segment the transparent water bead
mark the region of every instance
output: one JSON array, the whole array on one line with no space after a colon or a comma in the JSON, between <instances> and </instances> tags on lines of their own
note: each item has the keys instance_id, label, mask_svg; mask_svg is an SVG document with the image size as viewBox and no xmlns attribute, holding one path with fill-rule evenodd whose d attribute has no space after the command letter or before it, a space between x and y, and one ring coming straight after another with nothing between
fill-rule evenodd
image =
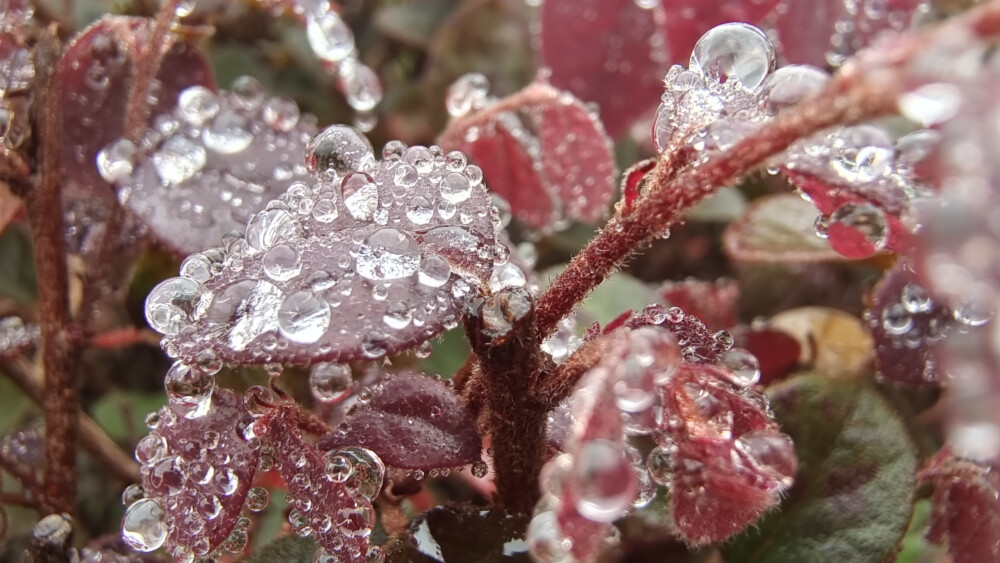
<instances>
[{"instance_id":1,"label":"transparent water bead","mask_svg":"<svg viewBox=\"0 0 1000 563\"><path fill-rule=\"evenodd\" d=\"M202 132L202 140L206 147L218 153L225 154L235 154L246 150L254 140L247 117L231 110L225 110L216 116Z\"/></svg>"},{"instance_id":2,"label":"transparent water bead","mask_svg":"<svg viewBox=\"0 0 1000 563\"><path fill-rule=\"evenodd\" d=\"M332 125L315 135L307 144L305 157L307 170L311 172L332 172L342 176L350 172L363 170L374 158L374 151L370 142L362 133L351 127L343 125Z\"/></svg>"},{"instance_id":3,"label":"transparent water bead","mask_svg":"<svg viewBox=\"0 0 1000 563\"><path fill-rule=\"evenodd\" d=\"M420 261L418 272L418 281L422 284L431 287L439 287L445 284L451 276L452 271L449 262L440 256L433 254L429 254Z\"/></svg>"},{"instance_id":4,"label":"transparent water bead","mask_svg":"<svg viewBox=\"0 0 1000 563\"><path fill-rule=\"evenodd\" d=\"M137 149L133 143L126 139L119 139L99 152L96 156L96 163L98 171L103 179L111 183L115 183L125 180L133 173L135 156Z\"/></svg>"},{"instance_id":5,"label":"transparent water bead","mask_svg":"<svg viewBox=\"0 0 1000 563\"><path fill-rule=\"evenodd\" d=\"M839 133L835 134L829 142L830 152L830 166L838 176L851 183L860 183L869 182L885 176L891 171L895 153L894 142L890 135L880 128L869 125L860 125L842 129Z\"/></svg>"},{"instance_id":6,"label":"transparent water bead","mask_svg":"<svg viewBox=\"0 0 1000 563\"><path fill-rule=\"evenodd\" d=\"M151 158L154 169L163 183L167 185L177 185L191 178L205 166L207 159L207 155L204 147L189 138L180 135L176 135L169 138Z\"/></svg>"},{"instance_id":7,"label":"transparent water bead","mask_svg":"<svg viewBox=\"0 0 1000 563\"><path fill-rule=\"evenodd\" d=\"M309 382L312 394L317 400L325 403L334 404L341 402L351 395L353 380L350 367L344 365L329 363L321 363L313 367L310 373Z\"/></svg>"},{"instance_id":8,"label":"transparent water bead","mask_svg":"<svg viewBox=\"0 0 1000 563\"><path fill-rule=\"evenodd\" d=\"M355 269L360 276L372 280L388 280L408 277L417 272L421 264L421 254L419 244L408 234L395 228L382 228L369 235L362 245L355 260Z\"/></svg>"},{"instance_id":9,"label":"transparent water bead","mask_svg":"<svg viewBox=\"0 0 1000 563\"><path fill-rule=\"evenodd\" d=\"M166 515L163 509L156 501L149 499L141 499L127 507L122 524L122 538L132 549L142 552L152 552L161 547L166 540L168 529L166 523Z\"/></svg>"},{"instance_id":10,"label":"transparent water bead","mask_svg":"<svg viewBox=\"0 0 1000 563\"><path fill-rule=\"evenodd\" d=\"M368 112L374 109L382 99L383 94L382 87L379 77L371 67L359 62L355 57L350 57L341 62L338 68L338 88L344 95L349 105L358 112ZM372 127L358 127L369 131Z\"/></svg>"},{"instance_id":11,"label":"transparent water bead","mask_svg":"<svg viewBox=\"0 0 1000 563\"><path fill-rule=\"evenodd\" d=\"M576 457L573 472L579 489L576 507L580 514L589 519L600 522L611 522L621 517L627 509L631 506L637 492L637 483L631 461L619 445L608 440L594 440L583 445Z\"/></svg>"},{"instance_id":12,"label":"transparent water bead","mask_svg":"<svg viewBox=\"0 0 1000 563\"><path fill-rule=\"evenodd\" d=\"M558 522L558 517L555 511L548 510L536 514L529 523L526 535L526 542L530 553L536 561L544 563L568 563L573 561L570 557L571 542L563 533Z\"/></svg>"},{"instance_id":13,"label":"transparent water bead","mask_svg":"<svg viewBox=\"0 0 1000 563\"><path fill-rule=\"evenodd\" d=\"M202 303L202 287L193 280L182 277L175 277L166 280L155 286L148 296L145 303L145 315L150 327L161 334L170 335L176 334L192 323Z\"/></svg>"},{"instance_id":14,"label":"transparent water bead","mask_svg":"<svg viewBox=\"0 0 1000 563\"><path fill-rule=\"evenodd\" d=\"M773 115L787 108L797 105L803 100L814 96L823 90L830 79L830 75L819 68L807 65L788 65L778 69L766 78L758 95L760 101L763 107Z\"/></svg>"},{"instance_id":15,"label":"transparent water bead","mask_svg":"<svg viewBox=\"0 0 1000 563\"><path fill-rule=\"evenodd\" d=\"M876 206L866 203L846 203L831 214L826 224L826 230L831 247L837 252L848 258L855 259L863 259L872 256L883 249L887 243L889 231L888 221L884 212Z\"/></svg>"},{"instance_id":16,"label":"transparent water bead","mask_svg":"<svg viewBox=\"0 0 1000 563\"><path fill-rule=\"evenodd\" d=\"M267 508L270 502L270 495L267 489L263 487L253 487L248 492L246 499L246 505L247 509L253 512L259 512Z\"/></svg>"},{"instance_id":17,"label":"transparent water bead","mask_svg":"<svg viewBox=\"0 0 1000 563\"><path fill-rule=\"evenodd\" d=\"M308 344L318 341L327 330L330 324L331 312L328 303L309 291L299 291L286 297L278 310L277 317L278 328L282 336L294 342Z\"/></svg>"},{"instance_id":18,"label":"transparent water bead","mask_svg":"<svg viewBox=\"0 0 1000 563\"><path fill-rule=\"evenodd\" d=\"M347 474L343 481L356 492L369 500L373 500L381 491L384 484L385 466L379 456L367 448L352 446L328 452L327 457L327 475L336 475L338 479Z\"/></svg>"},{"instance_id":19,"label":"transparent water bead","mask_svg":"<svg viewBox=\"0 0 1000 563\"><path fill-rule=\"evenodd\" d=\"M766 431L752 431L744 434L735 441L736 449L747 456L755 466L777 482L774 489L786 488L791 486L798 469L797 461L793 441L785 434Z\"/></svg>"},{"instance_id":20,"label":"transparent water bead","mask_svg":"<svg viewBox=\"0 0 1000 563\"><path fill-rule=\"evenodd\" d=\"M208 411L211 405L211 399L215 386L214 376L194 366L190 366L178 361L173 364L166 374L164 383L167 396L174 411L186 418L192 419L204 416Z\"/></svg>"},{"instance_id":21,"label":"transparent water bead","mask_svg":"<svg viewBox=\"0 0 1000 563\"><path fill-rule=\"evenodd\" d=\"M460 117L474 110L484 107L488 98L490 84L487 78L479 73L469 73L460 77L450 85L446 93L445 103L448 113L453 117Z\"/></svg>"},{"instance_id":22,"label":"transparent water bead","mask_svg":"<svg viewBox=\"0 0 1000 563\"><path fill-rule=\"evenodd\" d=\"M299 221L288 211L281 209L269 209L256 214L249 222L246 229L246 243L251 250L258 251L264 251L281 242L292 241L300 236L301 227Z\"/></svg>"},{"instance_id":23,"label":"transparent water bead","mask_svg":"<svg viewBox=\"0 0 1000 563\"><path fill-rule=\"evenodd\" d=\"M719 82L724 82L731 78L738 78L743 87L749 90L756 90L775 66L775 52L773 46L762 31L755 27L744 23L727 23L711 29L698 40L692 52L689 67L705 76Z\"/></svg>"},{"instance_id":24,"label":"transparent water bead","mask_svg":"<svg viewBox=\"0 0 1000 563\"><path fill-rule=\"evenodd\" d=\"M181 118L192 125L200 126L220 112L221 105L216 94L204 86L197 85L187 88L178 95L178 113Z\"/></svg>"},{"instance_id":25,"label":"transparent water bead","mask_svg":"<svg viewBox=\"0 0 1000 563\"><path fill-rule=\"evenodd\" d=\"M926 127L945 122L957 114L962 104L962 93L957 85L943 82L927 84L913 90L904 93L899 97L898 106L902 114L909 119Z\"/></svg>"},{"instance_id":26,"label":"transparent water bead","mask_svg":"<svg viewBox=\"0 0 1000 563\"><path fill-rule=\"evenodd\" d=\"M352 173L345 177L342 183L342 193L344 200L344 204L351 216L360 221L372 221L380 203L378 188L371 176L363 173Z\"/></svg>"},{"instance_id":27,"label":"transparent water bead","mask_svg":"<svg viewBox=\"0 0 1000 563\"><path fill-rule=\"evenodd\" d=\"M286 281L294 278L299 275L302 265L301 257L298 251L292 246L288 244L279 244L270 248L264 256L262 260L262 265L267 276L274 281Z\"/></svg>"},{"instance_id":28,"label":"transparent water bead","mask_svg":"<svg viewBox=\"0 0 1000 563\"><path fill-rule=\"evenodd\" d=\"M472 185L469 179L465 175L455 172L450 172L441 180L440 187L440 196L446 201L453 204L459 204L469 199L472 194Z\"/></svg>"},{"instance_id":29,"label":"transparent water bead","mask_svg":"<svg viewBox=\"0 0 1000 563\"><path fill-rule=\"evenodd\" d=\"M736 347L726 351L723 357L723 363L729 371L730 379L733 383L742 387L748 387L754 385L759 381L761 374L758 360L752 353L745 349Z\"/></svg>"},{"instance_id":30,"label":"transparent water bead","mask_svg":"<svg viewBox=\"0 0 1000 563\"><path fill-rule=\"evenodd\" d=\"M333 62L340 62L350 55L354 50L354 37L352 32L345 22L335 11L330 10L319 14L313 11L306 14L306 27L307 39L312 50L319 58Z\"/></svg>"}]
</instances>

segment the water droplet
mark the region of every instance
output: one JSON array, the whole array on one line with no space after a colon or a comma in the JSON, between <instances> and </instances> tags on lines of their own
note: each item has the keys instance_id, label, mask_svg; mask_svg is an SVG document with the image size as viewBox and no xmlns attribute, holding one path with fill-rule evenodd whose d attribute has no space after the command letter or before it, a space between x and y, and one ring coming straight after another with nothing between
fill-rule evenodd
<instances>
[{"instance_id":1,"label":"water droplet","mask_svg":"<svg viewBox=\"0 0 1000 563\"><path fill-rule=\"evenodd\" d=\"M371 144L365 136L354 128L343 125L332 125L314 136L306 146L306 167L309 172L333 172L339 175L344 175L354 171L362 171L374 158L374 152Z\"/></svg>"},{"instance_id":2,"label":"water droplet","mask_svg":"<svg viewBox=\"0 0 1000 563\"><path fill-rule=\"evenodd\" d=\"M220 112L202 132L202 140L206 147L216 152L224 154L233 154L241 152L248 148L252 142L254 137L250 130L250 125L247 118L231 110Z\"/></svg>"},{"instance_id":3,"label":"water droplet","mask_svg":"<svg viewBox=\"0 0 1000 563\"><path fill-rule=\"evenodd\" d=\"M335 452L351 461L352 469L347 485L367 499L372 501L381 492L384 482L385 466L381 459L372 451L362 447L353 446L339 449Z\"/></svg>"},{"instance_id":4,"label":"water droplet","mask_svg":"<svg viewBox=\"0 0 1000 563\"><path fill-rule=\"evenodd\" d=\"M920 286L914 283L908 283L902 288L901 295L901 302L904 308L909 312L914 314L928 312L933 307L934 303L926 291Z\"/></svg>"},{"instance_id":5,"label":"water droplet","mask_svg":"<svg viewBox=\"0 0 1000 563\"><path fill-rule=\"evenodd\" d=\"M734 337L727 331L723 330L717 332L713 335L713 339L725 349L729 350L728 349L732 347L735 341Z\"/></svg>"},{"instance_id":6,"label":"water droplet","mask_svg":"<svg viewBox=\"0 0 1000 563\"><path fill-rule=\"evenodd\" d=\"M758 88L775 65L775 52L773 46L762 31L755 27L744 23L728 23L717 26L705 33L698 41L693 49L689 65L690 69L699 72L707 78L720 82L733 78L739 79L743 87L752 91Z\"/></svg>"},{"instance_id":7,"label":"water droplet","mask_svg":"<svg viewBox=\"0 0 1000 563\"><path fill-rule=\"evenodd\" d=\"M669 486L674 470L674 456L670 447L659 446L650 451L646 460L646 466L650 475L657 483Z\"/></svg>"},{"instance_id":8,"label":"water droplet","mask_svg":"<svg viewBox=\"0 0 1000 563\"><path fill-rule=\"evenodd\" d=\"M243 75L235 79L231 87L231 91L234 95L235 99L239 106L245 109L254 109L258 107L264 99L265 95L262 86L258 80L250 76Z\"/></svg>"},{"instance_id":9,"label":"water droplet","mask_svg":"<svg viewBox=\"0 0 1000 563\"><path fill-rule=\"evenodd\" d=\"M371 177L363 173L352 173L345 177L342 183L342 190L345 206L353 218L363 221L371 221L378 209L379 203L379 194L378 189Z\"/></svg>"},{"instance_id":10,"label":"water droplet","mask_svg":"<svg viewBox=\"0 0 1000 563\"><path fill-rule=\"evenodd\" d=\"M295 248L288 244L279 244L270 248L264 256L262 260L262 265L267 276L275 281L286 281L298 276L301 270L302 263L300 254Z\"/></svg>"},{"instance_id":11,"label":"water droplet","mask_svg":"<svg viewBox=\"0 0 1000 563\"><path fill-rule=\"evenodd\" d=\"M415 167L420 174L427 174L431 172L434 163L433 156L427 147L419 146L410 146L405 152L403 158L406 162Z\"/></svg>"},{"instance_id":12,"label":"water droplet","mask_svg":"<svg viewBox=\"0 0 1000 563\"><path fill-rule=\"evenodd\" d=\"M406 211L407 218L415 225L425 225L429 223L433 217L434 211L431 202L422 196L414 196L408 203Z\"/></svg>"},{"instance_id":13,"label":"water droplet","mask_svg":"<svg viewBox=\"0 0 1000 563\"><path fill-rule=\"evenodd\" d=\"M275 97L269 99L264 105L262 112L262 116L265 122L277 131L286 132L290 131L298 124L300 116L300 111L298 105L292 100L285 98Z\"/></svg>"},{"instance_id":14,"label":"water droplet","mask_svg":"<svg viewBox=\"0 0 1000 563\"><path fill-rule=\"evenodd\" d=\"M488 473L488 464L484 461L480 460L473 463L471 468L471 472L473 476L480 479L485 478Z\"/></svg>"},{"instance_id":15,"label":"water droplet","mask_svg":"<svg viewBox=\"0 0 1000 563\"><path fill-rule=\"evenodd\" d=\"M988 304L978 300L970 299L961 303L953 309L952 315L955 320L962 324L975 327L984 325L989 321L993 313L992 307Z\"/></svg>"},{"instance_id":16,"label":"water droplet","mask_svg":"<svg viewBox=\"0 0 1000 563\"><path fill-rule=\"evenodd\" d=\"M167 445L165 439L161 436L153 434L149 434L141 439L136 446L134 454L135 458L140 464L148 465L158 462L167 452Z\"/></svg>"},{"instance_id":17,"label":"water droplet","mask_svg":"<svg viewBox=\"0 0 1000 563\"><path fill-rule=\"evenodd\" d=\"M431 287L439 287L445 284L450 277L452 272L450 264L443 258L434 254L429 254L420 261L418 275L418 281L422 284Z\"/></svg>"},{"instance_id":18,"label":"water droplet","mask_svg":"<svg viewBox=\"0 0 1000 563\"><path fill-rule=\"evenodd\" d=\"M246 243L252 249L258 251L266 250L281 242L291 242L300 236L300 225L297 219L290 213L282 209L269 209L256 214L247 225L246 234Z\"/></svg>"},{"instance_id":19,"label":"water droplet","mask_svg":"<svg viewBox=\"0 0 1000 563\"><path fill-rule=\"evenodd\" d=\"M246 499L246 505L247 509L253 512L259 512L265 509L269 504L270 500L270 496L266 488L260 487L253 487L248 492Z\"/></svg>"},{"instance_id":20,"label":"water droplet","mask_svg":"<svg viewBox=\"0 0 1000 563\"><path fill-rule=\"evenodd\" d=\"M348 103L353 109L374 119L375 113L367 113L374 109L381 100L383 95L382 87L378 76L373 69L362 63L352 56L342 61L338 67L338 89L343 92ZM361 129L370 130L374 124L369 125L363 121L359 123Z\"/></svg>"},{"instance_id":21,"label":"water droplet","mask_svg":"<svg viewBox=\"0 0 1000 563\"><path fill-rule=\"evenodd\" d=\"M340 62L350 55L354 49L354 38L353 33L336 11L328 10L321 14L310 12L306 14L306 29L308 42L312 50L319 58L333 62Z\"/></svg>"},{"instance_id":22,"label":"water droplet","mask_svg":"<svg viewBox=\"0 0 1000 563\"><path fill-rule=\"evenodd\" d=\"M759 380L761 374L757 358L750 352L743 348L732 348L723 355L723 363L729 371L729 378L733 383L742 387L748 387L756 384Z\"/></svg>"},{"instance_id":23,"label":"water droplet","mask_svg":"<svg viewBox=\"0 0 1000 563\"><path fill-rule=\"evenodd\" d=\"M298 291L285 298L278 311L277 318L279 331L284 337L297 343L308 344L316 342L322 337L329 327L331 315L330 308L327 303L309 291Z\"/></svg>"},{"instance_id":24,"label":"water droplet","mask_svg":"<svg viewBox=\"0 0 1000 563\"><path fill-rule=\"evenodd\" d=\"M888 223L884 212L873 205L865 203L846 203L830 215L827 231L831 247L837 252L846 257L853 259L861 259L870 257L884 248L888 238Z\"/></svg>"},{"instance_id":25,"label":"water droplet","mask_svg":"<svg viewBox=\"0 0 1000 563\"><path fill-rule=\"evenodd\" d=\"M950 119L957 113L962 103L962 94L958 86L952 83L936 83L926 84L915 89L902 94L897 102L901 112L905 117L926 127L941 123Z\"/></svg>"},{"instance_id":26,"label":"water droplet","mask_svg":"<svg viewBox=\"0 0 1000 563\"><path fill-rule=\"evenodd\" d=\"M798 468L794 445L791 439L785 434L766 431L752 431L744 434L737 439L734 444L737 450L745 454L751 461L755 467L777 481L775 489L786 488L791 485Z\"/></svg>"},{"instance_id":27,"label":"water droplet","mask_svg":"<svg viewBox=\"0 0 1000 563\"><path fill-rule=\"evenodd\" d=\"M339 214L338 209L334 200L324 198L322 199L318 199L314 205L311 212L314 219L319 222L324 223L329 223L336 219Z\"/></svg>"},{"instance_id":28,"label":"water droplet","mask_svg":"<svg viewBox=\"0 0 1000 563\"><path fill-rule=\"evenodd\" d=\"M412 319L412 309L405 301L395 301L388 304L383 320L388 327L397 330L402 329L408 326Z\"/></svg>"},{"instance_id":29,"label":"water droplet","mask_svg":"<svg viewBox=\"0 0 1000 563\"><path fill-rule=\"evenodd\" d=\"M309 380L312 393L315 398L321 402L333 404L341 402L351 395L353 381L350 366L328 363L320 363L312 369Z\"/></svg>"},{"instance_id":30,"label":"water droplet","mask_svg":"<svg viewBox=\"0 0 1000 563\"><path fill-rule=\"evenodd\" d=\"M469 73L462 76L449 86L446 95L445 102L448 113L453 117L460 117L474 110L484 107L488 98L489 88L489 83L486 77L479 73Z\"/></svg>"},{"instance_id":31,"label":"water droplet","mask_svg":"<svg viewBox=\"0 0 1000 563\"><path fill-rule=\"evenodd\" d=\"M529 551L536 561L550 563L557 563L569 560L570 550L572 543L563 533L559 525L556 511L544 511L535 514L528 526L525 539Z\"/></svg>"},{"instance_id":32,"label":"water droplet","mask_svg":"<svg viewBox=\"0 0 1000 563\"><path fill-rule=\"evenodd\" d=\"M765 80L758 97L762 106L773 115L821 92L829 80L831 75L817 68L807 65L788 65L778 69Z\"/></svg>"},{"instance_id":33,"label":"water droplet","mask_svg":"<svg viewBox=\"0 0 1000 563\"><path fill-rule=\"evenodd\" d=\"M186 88L178 95L178 115L189 124L196 126L200 126L213 117L220 111L221 106L215 93L200 84Z\"/></svg>"},{"instance_id":34,"label":"water droplet","mask_svg":"<svg viewBox=\"0 0 1000 563\"><path fill-rule=\"evenodd\" d=\"M586 518L600 522L611 522L622 516L633 502L637 489L637 483L632 465L618 444L608 440L594 440L583 445L576 458L573 470L574 476L578 481L577 509Z\"/></svg>"},{"instance_id":35,"label":"water droplet","mask_svg":"<svg viewBox=\"0 0 1000 563\"><path fill-rule=\"evenodd\" d=\"M146 299L145 308L145 315L150 327L160 333L168 335L176 334L185 327L190 325L202 302L202 288L198 283L191 279L180 277L175 277L166 280L155 286Z\"/></svg>"},{"instance_id":36,"label":"water droplet","mask_svg":"<svg viewBox=\"0 0 1000 563\"><path fill-rule=\"evenodd\" d=\"M134 144L126 139L119 139L99 152L96 157L96 164L101 177L112 184L122 182L132 175L136 148Z\"/></svg>"},{"instance_id":37,"label":"water droplet","mask_svg":"<svg viewBox=\"0 0 1000 563\"><path fill-rule=\"evenodd\" d=\"M168 531L165 520L166 514L162 508L157 502L150 499L141 499L129 506L125 513L122 525L122 539L132 548L141 552L151 552L161 547L165 542Z\"/></svg>"},{"instance_id":38,"label":"water droplet","mask_svg":"<svg viewBox=\"0 0 1000 563\"><path fill-rule=\"evenodd\" d=\"M211 399L215 386L215 380L213 376L196 367L187 365L179 361L173 364L165 376L164 384L171 407L179 414L189 419L197 418L206 415L211 405Z\"/></svg>"},{"instance_id":39,"label":"water droplet","mask_svg":"<svg viewBox=\"0 0 1000 563\"><path fill-rule=\"evenodd\" d=\"M895 153L893 140L886 132L877 127L869 125L860 125L843 129L830 139L830 166L838 176L851 183L859 183L870 182L885 176L891 171Z\"/></svg>"},{"instance_id":40,"label":"water droplet","mask_svg":"<svg viewBox=\"0 0 1000 563\"><path fill-rule=\"evenodd\" d=\"M151 157L154 169L164 184L173 185L179 184L191 178L200 171L206 163L207 155L204 148L187 137L177 135L169 138Z\"/></svg>"},{"instance_id":41,"label":"water droplet","mask_svg":"<svg viewBox=\"0 0 1000 563\"><path fill-rule=\"evenodd\" d=\"M440 184L440 193L442 198L449 203L457 204L467 200L471 197L472 191L469 179L461 173L451 172L444 177Z\"/></svg>"},{"instance_id":42,"label":"water droplet","mask_svg":"<svg viewBox=\"0 0 1000 563\"><path fill-rule=\"evenodd\" d=\"M367 358L373 359L382 357L387 353L388 336L381 332L377 331L370 331L363 336L361 344L362 351Z\"/></svg>"},{"instance_id":43,"label":"water droplet","mask_svg":"<svg viewBox=\"0 0 1000 563\"><path fill-rule=\"evenodd\" d=\"M358 251L355 263L355 268L358 274L367 279L378 280L396 279L407 277L417 272L421 262L420 248L414 239L405 232L392 228L382 228L369 235Z\"/></svg>"}]
</instances>

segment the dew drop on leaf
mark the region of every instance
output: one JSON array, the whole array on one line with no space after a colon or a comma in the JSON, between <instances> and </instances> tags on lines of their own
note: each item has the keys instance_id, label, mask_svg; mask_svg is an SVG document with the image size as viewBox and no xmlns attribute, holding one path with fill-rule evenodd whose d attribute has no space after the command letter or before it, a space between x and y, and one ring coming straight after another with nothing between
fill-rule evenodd
<instances>
[{"instance_id":1,"label":"dew drop on leaf","mask_svg":"<svg viewBox=\"0 0 1000 563\"><path fill-rule=\"evenodd\" d=\"M366 137L354 128L342 125L332 125L314 136L307 145L305 159L307 169L311 172L331 172L341 175L363 170L366 165L374 159L374 152L370 142Z\"/></svg>"},{"instance_id":2,"label":"dew drop on leaf","mask_svg":"<svg viewBox=\"0 0 1000 563\"><path fill-rule=\"evenodd\" d=\"M151 552L162 547L167 537L166 514L163 509L156 501L149 499L140 499L129 506L126 510L122 525L122 538L132 548L141 552Z\"/></svg>"},{"instance_id":3,"label":"dew drop on leaf","mask_svg":"<svg viewBox=\"0 0 1000 563\"><path fill-rule=\"evenodd\" d=\"M312 368L309 379L311 392L316 399L322 402L333 404L341 402L351 395L353 380L350 367L345 365L329 363L320 363Z\"/></svg>"},{"instance_id":4,"label":"dew drop on leaf","mask_svg":"<svg viewBox=\"0 0 1000 563\"><path fill-rule=\"evenodd\" d=\"M775 51L767 37L756 27L742 23L729 23L715 27L702 36L696 44L692 53L689 66L706 77L721 83L734 78L739 80L743 87L749 90L756 90L775 66Z\"/></svg>"}]
</instances>

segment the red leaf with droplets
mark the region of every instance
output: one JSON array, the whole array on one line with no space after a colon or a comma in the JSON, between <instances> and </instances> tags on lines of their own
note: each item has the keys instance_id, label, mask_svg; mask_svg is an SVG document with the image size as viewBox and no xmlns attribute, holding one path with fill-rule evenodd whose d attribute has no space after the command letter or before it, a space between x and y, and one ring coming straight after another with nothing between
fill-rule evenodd
<instances>
[{"instance_id":1,"label":"red leaf with droplets","mask_svg":"<svg viewBox=\"0 0 1000 563\"><path fill-rule=\"evenodd\" d=\"M141 51L148 37L152 20L125 16L106 16L78 34L57 66L61 83L61 106L63 110L63 136L61 162L69 213L91 224L106 217L108 205L114 201L114 195L98 172L94 158L100 150L124 134L125 117L124 112L132 81L134 59ZM194 45L175 39L164 57L151 95L156 100L150 112L150 120L174 107L179 92L190 85L199 85L214 89L215 83L211 68L204 56Z\"/></svg>"},{"instance_id":2,"label":"red leaf with droplets","mask_svg":"<svg viewBox=\"0 0 1000 563\"><path fill-rule=\"evenodd\" d=\"M366 390L371 396L359 404L348 416L337 431L322 440L319 447L326 449L358 445L374 451L387 465L398 468L427 470L463 466L480 460L482 445L474 417L451 387L437 380L412 372L402 372L391 376L386 380Z\"/></svg>"},{"instance_id":3,"label":"red leaf with droplets","mask_svg":"<svg viewBox=\"0 0 1000 563\"><path fill-rule=\"evenodd\" d=\"M595 223L605 215L613 195L616 170L612 145L600 122L587 106L567 92L563 92L543 83L535 83L518 93L494 105L498 106L518 104L513 110L497 111L494 106L487 106L470 115L454 119L439 140L443 147L462 150L481 166L491 191L508 201L513 214L533 228L543 230L551 227L553 222L572 220Z\"/></svg>"},{"instance_id":4,"label":"red leaf with droplets","mask_svg":"<svg viewBox=\"0 0 1000 563\"><path fill-rule=\"evenodd\" d=\"M374 161L365 137L348 127L334 126L317 137L319 160L334 167L307 183L297 184L249 221L245 239L228 239L226 249L214 249L187 258L180 271L185 277L172 278L155 287L146 300L146 316L153 328L165 334L164 344L190 364L205 353L227 362L241 364L277 362L307 364L381 358L412 347L455 325L466 301L485 291L494 266L499 220L475 166L466 166L460 152L446 156L438 149L392 143L383 161Z\"/></svg>"},{"instance_id":5,"label":"red leaf with droplets","mask_svg":"<svg viewBox=\"0 0 1000 563\"><path fill-rule=\"evenodd\" d=\"M669 305L679 307L687 313L703 321L709 330L719 330L731 328L737 324L736 305L740 295L739 284L733 280L723 279L712 282L693 279L677 282L667 282L658 291L663 300Z\"/></svg>"},{"instance_id":6,"label":"red leaf with droplets","mask_svg":"<svg viewBox=\"0 0 1000 563\"><path fill-rule=\"evenodd\" d=\"M820 217L814 206L795 193L788 192L764 196L753 201L740 216L728 224L723 234L723 248L731 259L742 262L785 263L807 263L844 260L842 256L830 248L829 242L818 235L816 229L816 220Z\"/></svg>"},{"instance_id":7,"label":"red leaf with droplets","mask_svg":"<svg viewBox=\"0 0 1000 563\"><path fill-rule=\"evenodd\" d=\"M722 331L713 334L700 319L692 315L687 314L678 307L667 308L661 305L650 305L627 321L624 326L634 329L642 326L653 325L661 326L673 333L681 347L685 360L689 362L704 363L715 363L720 361L723 355L732 345L731 337L726 332Z\"/></svg>"},{"instance_id":8,"label":"red leaf with droplets","mask_svg":"<svg viewBox=\"0 0 1000 563\"><path fill-rule=\"evenodd\" d=\"M630 210L639 196L647 178L648 173L654 169L658 161L652 158L641 161L633 165L624 173L622 183L622 191L624 199L626 211Z\"/></svg>"},{"instance_id":9,"label":"red leaf with droplets","mask_svg":"<svg viewBox=\"0 0 1000 563\"><path fill-rule=\"evenodd\" d=\"M212 396L211 407L205 415L191 419L181 417L168 407L163 407L153 416L150 435L143 439L136 448L136 456L142 463L140 470L146 498L135 503L154 502L173 519L168 521L166 546L170 549L189 550L200 557L219 547L232 531L240 515L259 460L259 440L254 449L239 432L236 424L249 415L241 400L229 390L217 389Z\"/></svg>"},{"instance_id":10,"label":"red leaf with droplets","mask_svg":"<svg viewBox=\"0 0 1000 563\"><path fill-rule=\"evenodd\" d=\"M947 544L955 563L975 563L998 560L1000 556L1000 483L1000 474L991 467L952 457L946 447L918 475L919 482L935 486L931 524L927 537L933 541Z\"/></svg>"},{"instance_id":11,"label":"red leaf with droplets","mask_svg":"<svg viewBox=\"0 0 1000 563\"><path fill-rule=\"evenodd\" d=\"M610 135L616 137L626 130L633 121L651 111L657 103L662 89L661 81L667 70L667 60L662 32L663 10L658 4L649 10L633 0L547 0L541 7L541 64L551 71L550 81L557 88L568 90L584 101L596 103L600 108L602 120Z\"/></svg>"},{"instance_id":12,"label":"red leaf with droplets","mask_svg":"<svg viewBox=\"0 0 1000 563\"><path fill-rule=\"evenodd\" d=\"M864 315L871 331L879 372L888 379L913 385L926 385L940 382L942 377L936 364L935 353L936 343L944 339L957 325L951 310L934 299L926 289L920 285L916 275L906 261L901 261L889 271L873 291L870 309Z\"/></svg>"},{"instance_id":13,"label":"red leaf with droplets","mask_svg":"<svg viewBox=\"0 0 1000 563\"><path fill-rule=\"evenodd\" d=\"M374 467L377 482L364 492L358 488L349 473L369 469L347 464L336 465L313 446L304 440L292 421L279 414L269 420L269 437L274 449L279 471L286 484L290 505L296 510L288 516L297 533L305 535L305 528L328 553L345 563L363 563L369 551L368 539L375 524L375 512L370 500L380 491L384 468ZM332 472L327 465L333 465L337 470Z\"/></svg>"}]
</instances>

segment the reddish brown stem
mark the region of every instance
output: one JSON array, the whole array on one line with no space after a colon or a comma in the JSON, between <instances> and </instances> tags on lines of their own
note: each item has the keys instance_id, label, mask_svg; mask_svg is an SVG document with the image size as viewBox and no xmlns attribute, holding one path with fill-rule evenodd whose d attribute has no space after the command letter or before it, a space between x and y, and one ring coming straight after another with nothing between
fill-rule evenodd
<instances>
[{"instance_id":1,"label":"reddish brown stem","mask_svg":"<svg viewBox=\"0 0 1000 563\"><path fill-rule=\"evenodd\" d=\"M23 489L36 498L42 496L44 492L42 484L37 479L35 474L26 468L15 460L11 459L4 454L0 454L0 467L17 481Z\"/></svg>"},{"instance_id":2,"label":"reddish brown stem","mask_svg":"<svg viewBox=\"0 0 1000 563\"><path fill-rule=\"evenodd\" d=\"M38 509L39 505L37 501L26 494L10 492L0 493L0 504L5 505L14 505L29 508Z\"/></svg>"}]
</instances>

